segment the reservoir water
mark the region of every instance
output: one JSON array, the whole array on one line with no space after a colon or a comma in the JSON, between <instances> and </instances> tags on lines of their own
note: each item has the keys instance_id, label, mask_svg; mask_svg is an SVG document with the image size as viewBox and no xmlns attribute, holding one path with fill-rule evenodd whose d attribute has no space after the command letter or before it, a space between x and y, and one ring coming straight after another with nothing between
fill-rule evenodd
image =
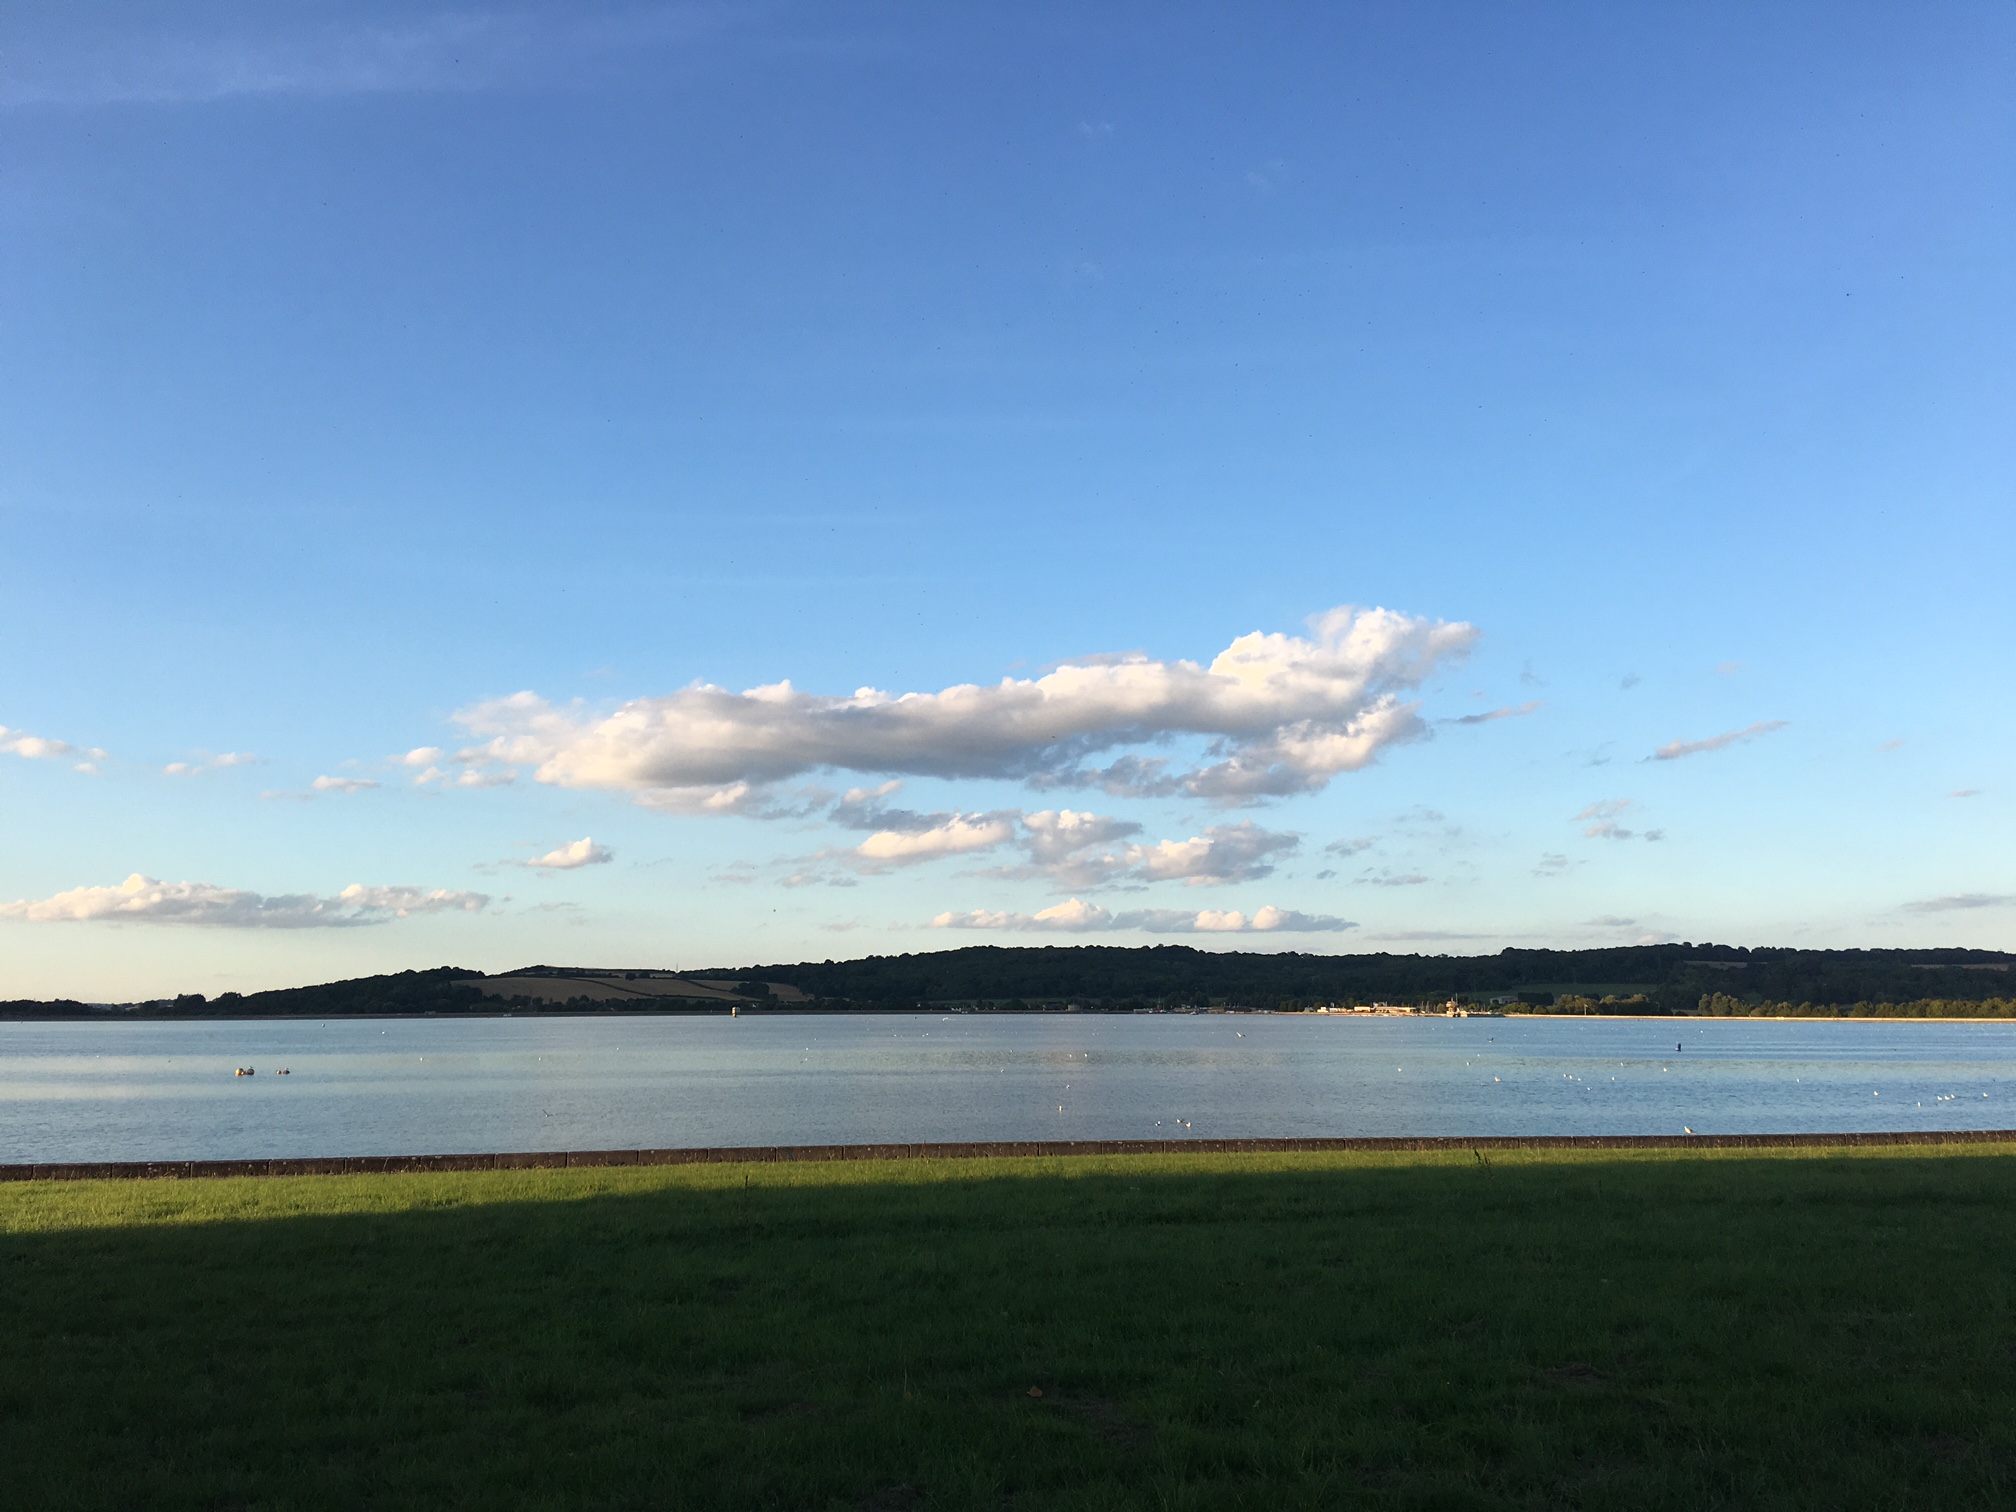
<instances>
[{"instance_id":1,"label":"reservoir water","mask_svg":"<svg viewBox=\"0 0 2016 1512\"><path fill-rule=\"evenodd\" d=\"M2016 1024L1626 1019L1419 1019L1252 1015L1089 1015L939 1016L911 1015L0 1023L0 1162L305 1156L868 1142L1209 1137L1819 1132L2016 1128Z\"/></svg>"}]
</instances>

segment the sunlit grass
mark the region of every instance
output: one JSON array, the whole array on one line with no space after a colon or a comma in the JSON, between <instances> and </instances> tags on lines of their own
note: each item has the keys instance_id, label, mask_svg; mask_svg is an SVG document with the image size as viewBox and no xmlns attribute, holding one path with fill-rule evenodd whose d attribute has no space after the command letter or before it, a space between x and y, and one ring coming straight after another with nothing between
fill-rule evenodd
<instances>
[{"instance_id":1,"label":"sunlit grass","mask_svg":"<svg viewBox=\"0 0 2016 1512\"><path fill-rule=\"evenodd\" d=\"M146 1183L37 1183L0 1188L0 1459L11 1505L96 1507L1277 1506L1616 1507L1986 1505L2006 1499L2016 1458L2015 1149L1779 1151L1210 1156L675 1167Z\"/></svg>"}]
</instances>

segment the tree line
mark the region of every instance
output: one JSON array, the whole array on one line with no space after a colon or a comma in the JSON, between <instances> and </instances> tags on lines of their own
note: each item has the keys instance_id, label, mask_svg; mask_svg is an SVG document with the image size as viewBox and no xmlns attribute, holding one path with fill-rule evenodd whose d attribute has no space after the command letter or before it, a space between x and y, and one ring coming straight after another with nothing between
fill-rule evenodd
<instances>
[{"instance_id":1,"label":"tree line","mask_svg":"<svg viewBox=\"0 0 2016 1512\"><path fill-rule=\"evenodd\" d=\"M1817 1004L1810 1002L1751 1002L1722 993L1703 995L1696 1011L1709 1017L1787 1017L1952 1019L2016 1019L2016 999L1995 997L1976 999L1925 998L1905 1002L1883 1001L1860 1001L1850 1004Z\"/></svg>"},{"instance_id":2,"label":"tree line","mask_svg":"<svg viewBox=\"0 0 2016 1512\"><path fill-rule=\"evenodd\" d=\"M2010 1017L2016 954L1975 950L1803 950L1678 943L1575 951L1512 948L1482 956L1217 952L1186 946L978 946L938 952L691 971L691 977L789 984L812 999L800 1011L888 1011L955 1006L990 1012L1078 1008L1089 1011L1230 1007L1289 1010L1382 1003L1435 1007L1454 997L1474 1005L1498 999L1519 1010L1575 1014L1875 1014L1884 1009L1921 1017L1917 1004L1945 1004L1952 1010L1922 1016ZM454 984L483 973L447 966L258 993L182 996L119 1008L130 1017L222 1017L474 1014L518 1006ZM106 1007L75 1002L0 1002L0 1018L103 1016ZM582 1002L576 1011L608 1011L608 1005ZM670 1004L626 1011L683 1011Z\"/></svg>"}]
</instances>

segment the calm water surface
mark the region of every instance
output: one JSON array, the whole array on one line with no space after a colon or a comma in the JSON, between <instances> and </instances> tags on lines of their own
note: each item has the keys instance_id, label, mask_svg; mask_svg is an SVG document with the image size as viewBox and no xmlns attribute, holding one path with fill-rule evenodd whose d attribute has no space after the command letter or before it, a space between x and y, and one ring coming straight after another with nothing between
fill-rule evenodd
<instances>
[{"instance_id":1,"label":"calm water surface","mask_svg":"<svg viewBox=\"0 0 2016 1512\"><path fill-rule=\"evenodd\" d=\"M1350 1020L1309 1016L827 1016L129 1023L0 1023L0 1161L246 1157L806 1143L1173 1137L1442 1135L1918 1130L2016 1128L2016 1026L2001 1024L1516 1019Z\"/></svg>"}]
</instances>

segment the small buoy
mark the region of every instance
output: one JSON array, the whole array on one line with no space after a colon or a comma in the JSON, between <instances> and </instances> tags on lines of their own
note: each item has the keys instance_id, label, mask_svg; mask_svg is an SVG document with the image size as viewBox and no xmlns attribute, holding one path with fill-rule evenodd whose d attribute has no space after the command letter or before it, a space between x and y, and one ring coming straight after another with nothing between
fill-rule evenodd
<instances>
[{"instance_id":1,"label":"small buoy","mask_svg":"<svg viewBox=\"0 0 2016 1512\"><path fill-rule=\"evenodd\" d=\"M289 1068L280 1068L275 1071L275 1075L285 1076L290 1074Z\"/></svg>"},{"instance_id":2,"label":"small buoy","mask_svg":"<svg viewBox=\"0 0 2016 1512\"><path fill-rule=\"evenodd\" d=\"M236 1069L235 1075L241 1077L253 1076L255 1073L255 1068L249 1067L241 1067Z\"/></svg>"}]
</instances>

